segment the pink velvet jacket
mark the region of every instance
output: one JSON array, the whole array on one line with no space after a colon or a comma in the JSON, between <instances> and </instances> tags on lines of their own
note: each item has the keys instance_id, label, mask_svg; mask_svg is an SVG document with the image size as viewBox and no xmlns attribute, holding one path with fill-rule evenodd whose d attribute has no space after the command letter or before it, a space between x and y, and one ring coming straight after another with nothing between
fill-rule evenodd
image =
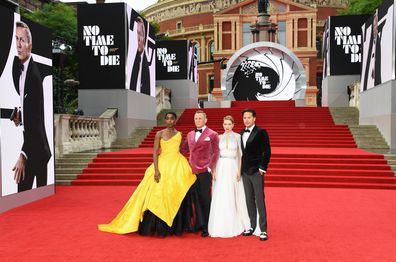
<instances>
[{"instance_id":1,"label":"pink velvet jacket","mask_svg":"<svg viewBox=\"0 0 396 262\"><path fill-rule=\"evenodd\" d=\"M215 169L217 161L219 157L219 139L218 134L214 131L206 127L205 129L197 141L195 141L195 131L192 131L187 134L187 138L181 147L181 152L184 154L188 152L190 153L189 161L192 168L193 173L196 174L207 172L209 167L212 171Z\"/></svg>"}]
</instances>

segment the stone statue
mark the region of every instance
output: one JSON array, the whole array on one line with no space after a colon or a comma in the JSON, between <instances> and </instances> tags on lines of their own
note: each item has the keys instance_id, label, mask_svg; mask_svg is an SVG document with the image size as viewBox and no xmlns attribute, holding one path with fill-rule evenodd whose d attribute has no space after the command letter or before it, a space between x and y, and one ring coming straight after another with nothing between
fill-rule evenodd
<instances>
[{"instance_id":1,"label":"stone statue","mask_svg":"<svg viewBox=\"0 0 396 262\"><path fill-rule=\"evenodd\" d=\"M269 0L258 0L258 11L259 15L261 13L268 14L268 12Z\"/></svg>"}]
</instances>

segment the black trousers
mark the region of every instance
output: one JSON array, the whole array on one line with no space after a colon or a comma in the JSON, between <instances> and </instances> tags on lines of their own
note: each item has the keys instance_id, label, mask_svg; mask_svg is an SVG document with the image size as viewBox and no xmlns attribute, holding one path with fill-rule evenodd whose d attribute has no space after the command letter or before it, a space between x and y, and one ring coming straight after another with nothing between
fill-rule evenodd
<instances>
[{"instance_id":1,"label":"black trousers","mask_svg":"<svg viewBox=\"0 0 396 262\"><path fill-rule=\"evenodd\" d=\"M32 189L34 180L35 176L36 178L36 182L37 188L43 186L47 185L47 163L45 162L39 165L36 164L34 167L27 161L25 169L25 179L18 184L18 192L20 192Z\"/></svg>"},{"instance_id":2,"label":"black trousers","mask_svg":"<svg viewBox=\"0 0 396 262\"><path fill-rule=\"evenodd\" d=\"M196 187L196 189L198 192L198 201L199 201L202 208L203 216L203 221L202 230L207 232L208 228L208 224L209 216L211 201L211 195L212 177L211 173L207 172L203 173L197 174L197 179L195 183Z\"/></svg>"},{"instance_id":3,"label":"black trousers","mask_svg":"<svg viewBox=\"0 0 396 262\"><path fill-rule=\"evenodd\" d=\"M259 215L259 221L258 221L261 232L267 232L267 217L265 201L264 186L264 175L262 175L258 172L254 173L255 174L250 175L243 173L242 177L245 193L247 205L248 212L252 228L255 229L257 225L257 210Z\"/></svg>"}]
</instances>

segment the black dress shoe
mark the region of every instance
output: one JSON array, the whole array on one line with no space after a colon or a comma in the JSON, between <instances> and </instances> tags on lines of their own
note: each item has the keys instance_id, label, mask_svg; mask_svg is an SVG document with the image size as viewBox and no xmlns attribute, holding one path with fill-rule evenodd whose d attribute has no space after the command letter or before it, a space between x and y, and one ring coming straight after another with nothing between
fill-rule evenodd
<instances>
[{"instance_id":1,"label":"black dress shoe","mask_svg":"<svg viewBox=\"0 0 396 262\"><path fill-rule=\"evenodd\" d=\"M260 241L264 241L268 240L268 236L267 232L261 232L259 237Z\"/></svg>"},{"instance_id":2,"label":"black dress shoe","mask_svg":"<svg viewBox=\"0 0 396 262\"><path fill-rule=\"evenodd\" d=\"M249 236L253 235L254 230L251 228L247 230L246 230L241 234L244 236Z\"/></svg>"},{"instance_id":3,"label":"black dress shoe","mask_svg":"<svg viewBox=\"0 0 396 262\"><path fill-rule=\"evenodd\" d=\"M201 237L208 237L209 235L210 234L206 231L204 231L201 233Z\"/></svg>"}]
</instances>

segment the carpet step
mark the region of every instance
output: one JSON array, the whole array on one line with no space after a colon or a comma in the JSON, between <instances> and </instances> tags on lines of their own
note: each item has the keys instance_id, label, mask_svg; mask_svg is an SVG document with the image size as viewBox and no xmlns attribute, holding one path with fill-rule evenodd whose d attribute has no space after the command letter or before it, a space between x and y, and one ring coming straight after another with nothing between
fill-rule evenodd
<instances>
[{"instance_id":1,"label":"carpet step","mask_svg":"<svg viewBox=\"0 0 396 262\"><path fill-rule=\"evenodd\" d=\"M383 189L396 190L396 184L368 183L353 183L349 182L345 183L341 182L309 182L287 181L269 181L265 183L265 187L295 187L318 188L328 188L363 189ZM71 183L74 186L99 186L97 185L106 186L137 186L140 182L139 180L135 180L131 179L127 180L97 180L76 180Z\"/></svg>"},{"instance_id":2,"label":"carpet step","mask_svg":"<svg viewBox=\"0 0 396 262\"><path fill-rule=\"evenodd\" d=\"M278 174L276 175L270 175L266 176L265 181L283 181L306 182L331 182L354 183L365 183L388 184L396 184L396 178L392 177L386 177L366 176L362 177L354 176L327 176L307 175L291 176L288 174Z\"/></svg>"},{"instance_id":3,"label":"carpet step","mask_svg":"<svg viewBox=\"0 0 396 262\"><path fill-rule=\"evenodd\" d=\"M294 187L317 188L334 188L357 189L368 189L391 190L396 190L396 185L394 184L374 184L358 183L354 183L346 182L348 183L333 182L329 182L325 183L321 182L301 182L283 181L279 181L275 182L266 182L265 186L268 187Z\"/></svg>"},{"instance_id":4,"label":"carpet step","mask_svg":"<svg viewBox=\"0 0 396 262\"><path fill-rule=\"evenodd\" d=\"M119 168L113 167L115 168L87 168L82 171L83 174L94 173L144 173L146 169L145 167L126 168Z\"/></svg>"},{"instance_id":5,"label":"carpet step","mask_svg":"<svg viewBox=\"0 0 396 262\"><path fill-rule=\"evenodd\" d=\"M331 164L327 163L297 163L293 162L285 163L278 163L270 162L269 167L270 169L274 168L279 169L284 168L288 168L293 169L291 168L300 169L324 169L357 170L379 170L377 171L384 170L390 170L390 167L386 164L352 164L346 163L348 164L336 163Z\"/></svg>"},{"instance_id":6,"label":"carpet step","mask_svg":"<svg viewBox=\"0 0 396 262\"><path fill-rule=\"evenodd\" d=\"M300 158L296 157L292 158L282 157L271 157L271 164L278 163L310 163L314 164L319 163L327 164L328 163L349 164L387 164L387 161L384 159L367 159L345 158Z\"/></svg>"},{"instance_id":7,"label":"carpet step","mask_svg":"<svg viewBox=\"0 0 396 262\"><path fill-rule=\"evenodd\" d=\"M131 163L127 162L105 163L90 163L88 166L88 168L127 168L140 167L147 168L151 163L151 161L145 161L143 162L139 162Z\"/></svg>"},{"instance_id":8,"label":"carpet step","mask_svg":"<svg viewBox=\"0 0 396 262\"><path fill-rule=\"evenodd\" d=\"M345 169L319 169L315 168L311 169L285 168L268 168L268 175L272 175L285 174L298 176L299 175L310 175L333 176L378 176L389 177L393 176L393 172L390 169L386 170L374 170L352 169L347 170Z\"/></svg>"},{"instance_id":9,"label":"carpet step","mask_svg":"<svg viewBox=\"0 0 396 262\"><path fill-rule=\"evenodd\" d=\"M152 159L153 154L151 153L128 153L124 152L126 153L120 153L108 154L110 153L102 154L98 154L97 158L101 158L106 159L104 158L110 159L126 157L143 158L151 157Z\"/></svg>"},{"instance_id":10,"label":"carpet step","mask_svg":"<svg viewBox=\"0 0 396 262\"><path fill-rule=\"evenodd\" d=\"M124 180L110 180L112 181L106 180L102 180L99 179L95 180L75 180L71 182L71 185L76 186L89 186L96 185L107 186L115 186L113 185L120 186L137 186L140 182L140 180L139 179L135 180L134 179Z\"/></svg>"},{"instance_id":11,"label":"carpet step","mask_svg":"<svg viewBox=\"0 0 396 262\"><path fill-rule=\"evenodd\" d=\"M139 158L131 156L132 157L114 158L104 158L106 157L97 158L93 159L93 163L116 163L121 162L134 163L149 162L150 162L154 159L151 157L143 157Z\"/></svg>"},{"instance_id":12,"label":"carpet step","mask_svg":"<svg viewBox=\"0 0 396 262\"><path fill-rule=\"evenodd\" d=\"M91 180L98 180L96 179L103 180L139 180L139 182L143 179L144 175L144 173L140 174L126 174L112 173L114 174L109 173L107 174L82 174L78 175L78 179Z\"/></svg>"}]
</instances>

